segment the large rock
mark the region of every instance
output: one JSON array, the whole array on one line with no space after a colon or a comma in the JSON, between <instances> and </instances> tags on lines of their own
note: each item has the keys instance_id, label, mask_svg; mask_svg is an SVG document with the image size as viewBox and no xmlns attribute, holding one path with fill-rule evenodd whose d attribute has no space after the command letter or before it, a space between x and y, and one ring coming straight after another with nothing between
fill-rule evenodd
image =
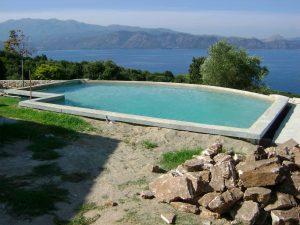
<instances>
[{"instance_id":1,"label":"large rock","mask_svg":"<svg viewBox=\"0 0 300 225\"><path fill-rule=\"evenodd\" d=\"M225 180L222 175L222 167L221 169L220 165L216 165L212 167L210 171L211 171L211 178L210 185L214 191L221 192L223 192L224 191L226 187L225 184Z\"/></svg>"},{"instance_id":2,"label":"large rock","mask_svg":"<svg viewBox=\"0 0 300 225\"><path fill-rule=\"evenodd\" d=\"M220 193L215 192L212 192L208 193L204 195L200 198L198 202L199 204L200 205L206 208L208 208L209 203L216 197L220 195Z\"/></svg>"},{"instance_id":3,"label":"large rock","mask_svg":"<svg viewBox=\"0 0 300 225\"><path fill-rule=\"evenodd\" d=\"M209 183L210 183L210 171L205 170L201 171L189 172L181 165L179 165L175 170L179 175L184 176L184 175L188 177L193 182L193 186L197 195L213 191L213 190Z\"/></svg>"},{"instance_id":4,"label":"large rock","mask_svg":"<svg viewBox=\"0 0 300 225\"><path fill-rule=\"evenodd\" d=\"M237 165L237 170L241 181L244 187L258 187L271 186L275 185L281 181L283 179L281 171L282 171L282 167L279 162L277 158L272 158L268 159L250 162L249 161L245 162L242 162Z\"/></svg>"},{"instance_id":5,"label":"large rock","mask_svg":"<svg viewBox=\"0 0 300 225\"><path fill-rule=\"evenodd\" d=\"M209 209L217 213L222 214L229 211L232 206L243 197L243 193L240 189L236 188L234 188L232 189L227 191L215 197L208 205Z\"/></svg>"},{"instance_id":6,"label":"large rock","mask_svg":"<svg viewBox=\"0 0 300 225\"><path fill-rule=\"evenodd\" d=\"M209 148L205 149L202 153L202 155L213 157L219 153L223 151L222 150L223 147L221 143L216 143L212 145Z\"/></svg>"},{"instance_id":7,"label":"large rock","mask_svg":"<svg viewBox=\"0 0 300 225\"><path fill-rule=\"evenodd\" d=\"M300 200L300 173L298 172L294 172L290 174L292 175L287 176L285 180L278 186L277 190L280 192L286 193L292 195L298 199Z\"/></svg>"},{"instance_id":8,"label":"large rock","mask_svg":"<svg viewBox=\"0 0 300 225\"><path fill-rule=\"evenodd\" d=\"M254 161L265 159L269 158L268 157L268 154L267 154L262 146L257 146L255 150L255 151L252 152L247 155L246 160L251 162Z\"/></svg>"},{"instance_id":9,"label":"large rock","mask_svg":"<svg viewBox=\"0 0 300 225\"><path fill-rule=\"evenodd\" d=\"M195 214L199 213L199 208L194 205L188 203L178 202L171 202L170 204L177 210L183 212L191 213Z\"/></svg>"},{"instance_id":10,"label":"large rock","mask_svg":"<svg viewBox=\"0 0 300 225\"><path fill-rule=\"evenodd\" d=\"M193 190L194 194L194 197L197 197L207 192L206 188L207 182L203 181L197 174L188 172L187 173L182 176L184 176L189 180L191 181Z\"/></svg>"},{"instance_id":11,"label":"large rock","mask_svg":"<svg viewBox=\"0 0 300 225\"><path fill-rule=\"evenodd\" d=\"M216 164L217 164L227 161L233 160L232 156L225 153L220 153L216 155L213 159Z\"/></svg>"},{"instance_id":12,"label":"large rock","mask_svg":"<svg viewBox=\"0 0 300 225\"><path fill-rule=\"evenodd\" d=\"M242 205L237 211L237 213L235 217L235 219L245 225L254 225L259 215L260 211L258 203L251 201L244 201Z\"/></svg>"},{"instance_id":13,"label":"large rock","mask_svg":"<svg viewBox=\"0 0 300 225\"><path fill-rule=\"evenodd\" d=\"M213 190L213 189L210 185L210 178L211 176L210 171L202 171L198 172L190 172L199 178L200 180L199 182L202 184L201 189L201 193L205 193L212 192Z\"/></svg>"},{"instance_id":14,"label":"large rock","mask_svg":"<svg viewBox=\"0 0 300 225\"><path fill-rule=\"evenodd\" d=\"M213 166L212 165L210 162L211 161L206 160L205 157L201 156L199 157L188 160L182 165L184 169L188 171L189 172L199 171L207 169L208 169ZM201 159L200 157L201 157L203 158Z\"/></svg>"},{"instance_id":15,"label":"large rock","mask_svg":"<svg viewBox=\"0 0 300 225\"><path fill-rule=\"evenodd\" d=\"M276 210L285 209L289 209L293 207L297 206L297 204L293 196L291 195L278 192L277 192L275 197L272 203L268 205L264 208L266 212L267 211Z\"/></svg>"},{"instance_id":16,"label":"large rock","mask_svg":"<svg viewBox=\"0 0 300 225\"><path fill-rule=\"evenodd\" d=\"M300 216L299 211L300 213L299 208L293 208L289 210L275 210L271 211L272 225L299 225L300 223L299 218Z\"/></svg>"},{"instance_id":17,"label":"large rock","mask_svg":"<svg viewBox=\"0 0 300 225\"><path fill-rule=\"evenodd\" d=\"M233 188L237 186L237 178L238 178L235 166L233 159L230 160L221 162L220 165L222 172L222 176L224 179L224 183L227 189L229 189Z\"/></svg>"},{"instance_id":18,"label":"large rock","mask_svg":"<svg viewBox=\"0 0 300 225\"><path fill-rule=\"evenodd\" d=\"M263 187L251 187L247 189L244 194L244 199L247 201L251 200L258 203L265 205L269 202L271 194L271 190Z\"/></svg>"},{"instance_id":19,"label":"large rock","mask_svg":"<svg viewBox=\"0 0 300 225\"><path fill-rule=\"evenodd\" d=\"M179 200L192 201L195 196L195 190L194 188L191 180L185 176L177 176L171 173L167 173L159 177L149 184L150 191L154 194L157 199L162 202L170 202Z\"/></svg>"},{"instance_id":20,"label":"large rock","mask_svg":"<svg viewBox=\"0 0 300 225\"><path fill-rule=\"evenodd\" d=\"M215 220L221 218L221 215L215 212L209 211L211 210L204 208L206 207L201 207L199 208L200 210L200 218L202 219L206 219Z\"/></svg>"}]
</instances>

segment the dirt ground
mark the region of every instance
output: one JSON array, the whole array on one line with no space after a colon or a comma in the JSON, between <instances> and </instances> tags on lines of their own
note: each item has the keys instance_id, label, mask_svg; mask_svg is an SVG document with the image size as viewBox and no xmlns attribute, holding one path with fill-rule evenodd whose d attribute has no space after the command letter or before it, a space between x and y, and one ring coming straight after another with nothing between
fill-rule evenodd
<instances>
[{"instance_id":1,"label":"dirt ground","mask_svg":"<svg viewBox=\"0 0 300 225\"><path fill-rule=\"evenodd\" d=\"M85 218L98 218L93 224L97 225L130 224L165 224L160 218L160 214L168 211L175 212L169 205L158 203L155 199L151 200L142 199L136 194L143 190L147 190L149 182L159 175L149 171L148 165L158 164L162 153L168 151L199 147L205 148L218 140L222 142L226 150L232 150L240 152L252 151L256 146L244 141L220 136L194 133L154 127L146 127L122 123L108 124L104 121L86 119L98 128L96 132L81 134L79 138L71 144L57 151L63 156L54 161L67 173L79 172L88 174L87 179L76 183L63 180L59 177L50 177L37 179L31 185L35 185L45 182L50 182L68 190L70 194L69 202L64 202L56 204L58 209L51 214L33 218L22 218L13 216L5 212L4 205L0 205L0 225L46 225L54 224L53 219L56 215L59 219L70 220L76 215L75 210L82 203L94 202L99 207L85 213ZM31 152L25 149L29 143L25 141L20 141L3 147L10 157L0 158L0 175L12 176L26 174L35 166L45 163L31 159ZM185 214L176 212L177 216L177 224L202 224L197 215ZM143 145L143 141L150 141L157 144L158 148L146 149ZM109 201L117 202L118 206L109 206Z\"/></svg>"}]
</instances>

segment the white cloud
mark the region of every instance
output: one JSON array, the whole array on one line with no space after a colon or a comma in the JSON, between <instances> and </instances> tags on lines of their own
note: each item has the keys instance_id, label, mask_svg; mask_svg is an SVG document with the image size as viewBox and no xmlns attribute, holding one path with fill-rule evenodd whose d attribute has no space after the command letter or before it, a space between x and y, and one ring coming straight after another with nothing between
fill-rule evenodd
<instances>
[{"instance_id":1,"label":"white cloud","mask_svg":"<svg viewBox=\"0 0 300 225\"><path fill-rule=\"evenodd\" d=\"M196 34L214 34L230 36L259 37L266 37L271 35L278 34L288 37L300 36L300 15L296 14L253 12L219 11L125 11L103 10L85 10L77 11L55 11L33 12L21 12L9 13L0 11L0 22L8 19L29 18L46 18L73 19L88 23L103 25L118 24L153 28L160 27L168 28Z\"/></svg>"}]
</instances>

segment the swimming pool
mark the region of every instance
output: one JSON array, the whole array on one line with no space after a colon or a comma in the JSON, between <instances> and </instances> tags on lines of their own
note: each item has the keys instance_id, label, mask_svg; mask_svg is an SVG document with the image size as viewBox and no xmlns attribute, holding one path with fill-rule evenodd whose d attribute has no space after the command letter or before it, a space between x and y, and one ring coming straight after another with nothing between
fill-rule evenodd
<instances>
[{"instance_id":1,"label":"swimming pool","mask_svg":"<svg viewBox=\"0 0 300 225\"><path fill-rule=\"evenodd\" d=\"M20 102L21 106L36 108L91 117L103 119L108 119L146 125L166 127L175 129L216 134L254 139L260 139L279 113L287 103L288 98L280 96L266 96L253 93L230 89L217 87L183 84L140 82L104 81L89 81L78 80L70 82L48 85L43 85L36 87L34 93L38 99ZM24 90L14 90L19 91L24 92Z\"/></svg>"},{"instance_id":2,"label":"swimming pool","mask_svg":"<svg viewBox=\"0 0 300 225\"><path fill-rule=\"evenodd\" d=\"M57 104L109 111L144 116L190 122L218 125L246 128L250 127L258 118L272 103L271 101L257 98L229 93L214 92L206 90L187 88L182 88L171 86L133 84L97 83L87 83L83 84L77 84L55 87L43 90L48 93L64 94L66 98L52 102Z\"/></svg>"}]
</instances>

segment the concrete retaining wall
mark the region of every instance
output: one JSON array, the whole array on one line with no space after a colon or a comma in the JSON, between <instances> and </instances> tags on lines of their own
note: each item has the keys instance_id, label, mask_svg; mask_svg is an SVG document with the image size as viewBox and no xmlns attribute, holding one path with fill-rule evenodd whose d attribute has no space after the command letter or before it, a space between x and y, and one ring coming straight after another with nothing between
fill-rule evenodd
<instances>
[{"instance_id":1,"label":"concrete retaining wall","mask_svg":"<svg viewBox=\"0 0 300 225\"><path fill-rule=\"evenodd\" d=\"M20 88L23 87L23 83L22 80L0 80L0 89ZM32 80L32 86L38 85L51 83L61 81L63 80ZM24 87L25 87L29 86L29 80L24 80Z\"/></svg>"}]
</instances>

